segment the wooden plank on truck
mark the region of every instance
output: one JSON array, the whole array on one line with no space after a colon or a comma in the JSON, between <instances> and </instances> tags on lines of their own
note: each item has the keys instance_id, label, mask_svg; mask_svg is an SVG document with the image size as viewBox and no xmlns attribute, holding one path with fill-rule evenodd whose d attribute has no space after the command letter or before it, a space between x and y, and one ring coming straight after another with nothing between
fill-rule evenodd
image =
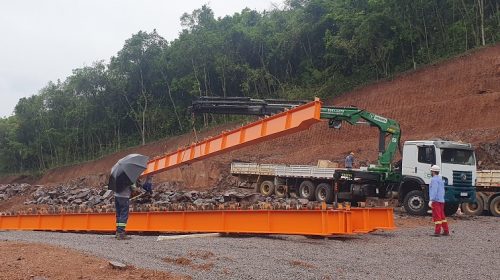
<instances>
[{"instance_id":1,"label":"wooden plank on truck","mask_svg":"<svg viewBox=\"0 0 500 280\"><path fill-rule=\"evenodd\" d=\"M333 175L335 171L335 168L319 168L315 166L305 165L291 165L289 166L285 166L284 168L276 170L276 175L282 177L306 178L327 179L333 179Z\"/></svg>"},{"instance_id":2,"label":"wooden plank on truck","mask_svg":"<svg viewBox=\"0 0 500 280\"><path fill-rule=\"evenodd\" d=\"M333 162L329 160L318 160L317 168L339 168L339 164L337 162Z\"/></svg>"},{"instance_id":3,"label":"wooden plank on truck","mask_svg":"<svg viewBox=\"0 0 500 280\"><path fill-rule=\"evenodd\" d=\"M263 175L274 176L276 175L276 167L275 165L267 164L247 163L233 162L231 165L231 174L259 175Z\"/></svg>"},{"instance_id":4,"label":"wooden plank on truck","mask_svg":"<svg viewBox=\"0 0 500 280\"><path fill-rule=\"evenodd\" d=\"M322 179L333 179L333 176L337 168L325 167L320 167L309 165L293 165L271 164L243 163L236 162L231 163L231 174L236 175L249 175L274 176L284 178L299 178Z\"/></svg>"},{"instance_id":5,"label":"wooden plank on truck","mask_svg":"<svg viewBox=\"0 0 500 280\"><path fill-rule=\"evenodd\" d=\"M477 171L477 181L476 186L481 187L487 188L488 187L500 187L500 170L483 170L481 171Z\"/></svg>"}]
</instances>

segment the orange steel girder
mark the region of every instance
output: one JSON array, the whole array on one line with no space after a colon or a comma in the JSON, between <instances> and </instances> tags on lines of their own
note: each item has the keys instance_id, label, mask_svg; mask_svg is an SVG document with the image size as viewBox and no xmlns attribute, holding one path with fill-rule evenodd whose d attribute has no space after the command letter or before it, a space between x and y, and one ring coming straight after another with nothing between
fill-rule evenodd
<instances>
[{"instance_id":1,"label":"orange steel girder","mask_svg":"<svg viewBox=\"0 0 500 280\"><path fill-rule=\"evenodd\" d=\"M394 229L393 208L352 208L348 210L222 210L200 211L170 211L148 212L131 212L127 226L127 232L169 232L176 233L207 232L230 233L276 234L313 235L323 236L365 233L380 229ZM0 230L6 230L76 231L103 232L115 232L115 213L76 213L66 214L43 214L4 216L0 216Z\"/></svg>"},{"instance_id":2,"label":"orange steel girder","mask_svg":"<svg viewBox=\"0 0 500 280\"><path fill-rule=\"evenodd\" d=\"M149 161L146 169L141 176L151 175L185 164L224 152L243 147L250 144L254 144L288 134L307 129L311 125L320 121L321 102L317 99L314 101L289 110L260 120L234 130L223 133L219 135L194 144Z\"/></svg>"}]
</instances>

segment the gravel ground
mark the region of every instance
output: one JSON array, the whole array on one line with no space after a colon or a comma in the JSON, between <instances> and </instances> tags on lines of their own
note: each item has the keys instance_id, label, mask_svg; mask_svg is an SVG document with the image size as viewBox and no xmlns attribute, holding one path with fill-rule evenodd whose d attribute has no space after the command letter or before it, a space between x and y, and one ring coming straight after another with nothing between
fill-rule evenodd
<instances>
[{"instance_id":1,"label":"gravel ground","mask_svg":"<svg viewBox=\"0 0 500 280\"><path fill-rule=\"evenodd\" d=\"M300 236L265 236L211 237L157 241L155 236L135 236L129 241L117 241L110 235L45 232L0 232L0 240L21 241L43 243L72 248L109 259L118 260L139 267L173 272L178 275L188 275L196 279L356 279L364 278L373 279L500 279L500 219L493 217L451 218L452 237L430 237L432 224L429 220L429 226L406 227L390 232L379 232L351 237L339 237L327 239L313 239Z\"/></svg>"}]
</instances>

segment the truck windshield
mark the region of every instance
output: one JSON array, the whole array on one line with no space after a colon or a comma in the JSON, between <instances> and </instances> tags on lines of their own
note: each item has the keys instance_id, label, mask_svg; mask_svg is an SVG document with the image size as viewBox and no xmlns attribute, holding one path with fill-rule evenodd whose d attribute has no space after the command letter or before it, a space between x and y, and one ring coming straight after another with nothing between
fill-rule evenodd
<instances>
[{"instance_id":1,"label":"truck windshield","mask_svg":"<svg viewBox=\"0 0 500 280\"><path fill-rule=\"evenodd\" d=\"M441 159L442 163L456 164L465 165L475 165L475 160L474 153L472 150L456 149L449 149L443 148L445 149L441 149Z\"/></svg>"}]
</instances>

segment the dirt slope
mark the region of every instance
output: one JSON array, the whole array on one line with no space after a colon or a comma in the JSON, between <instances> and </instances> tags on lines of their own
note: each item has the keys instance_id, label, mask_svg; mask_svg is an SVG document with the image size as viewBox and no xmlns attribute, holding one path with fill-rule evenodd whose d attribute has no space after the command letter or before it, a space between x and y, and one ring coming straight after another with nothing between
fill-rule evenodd
<instances>
[{"instance_id":1,"label":"dirt slope","mask_svg":"<svg viewBox=\"0 0 500 280\"><path fill-rule=\"evenodd\" d=\"M403 132L403 140L439 138L469 142L476 144L498 142L500 133L500 44L475 51L439 64L427 66L419 70L407 73L390 80L380 82L366 86L325 102L328 105L354 105L399 121ZM326 123L318 123L307 130L225 154L157 175L155 181L182 181L186 186L194 188L204 188L212 186L227 174L231 160L255 161L265 163L313 164L319 159L341 160L348 151L355 150L358 159L375 161L377 154L377 129L361 126L352 126L346 125L340 130L329 129ZM88 175L89 184L97 184L105 181L106 173L119 158L131 152L139 152L153 157L194 142L192 133L120 152L92 162L52 170L39 180L40 184L55 183ZM200 138L218 134L221 130L230 128L233 124L201 133Z\"/></svg>"}]
</instances>

